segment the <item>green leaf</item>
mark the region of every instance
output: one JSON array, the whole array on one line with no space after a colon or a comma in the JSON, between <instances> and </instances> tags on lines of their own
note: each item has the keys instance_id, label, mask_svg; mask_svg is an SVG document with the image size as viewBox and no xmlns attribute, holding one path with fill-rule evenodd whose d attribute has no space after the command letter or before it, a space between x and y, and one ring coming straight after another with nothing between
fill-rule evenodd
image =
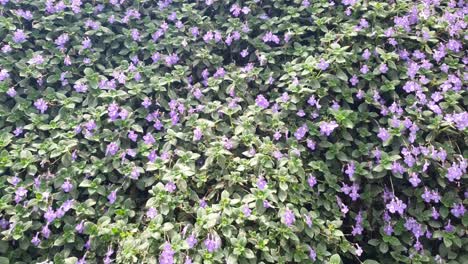
<instances>
[{"instance_id":1,"label":"green leaf","mask_svg":"<svg viewBox=\"0 0 468 264\"><path fill-rule=\"evenodd\" d=\"M371 259L368 259L364 261L363 264L380 264L380 263L376 261Z\"/></svg>"},{"instance_id":2,"label":"green leaf","mask_svg":"<svg viewBox=\"0 0 468 264\"><path fill-rule=\"evenodd\" d=\"M341 262L341 257L337 254L335 254L331 256L329 261L328 264L340 264Z\"/></svg>"}]
</instances>

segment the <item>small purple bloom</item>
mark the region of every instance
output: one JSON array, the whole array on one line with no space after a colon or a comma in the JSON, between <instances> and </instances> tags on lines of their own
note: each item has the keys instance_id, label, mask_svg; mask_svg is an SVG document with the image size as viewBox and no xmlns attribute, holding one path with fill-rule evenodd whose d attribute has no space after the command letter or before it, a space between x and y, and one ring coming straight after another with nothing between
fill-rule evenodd
<instances>
[{"instance_id":1,"label":"small purple bloom","mask_svg":"<svg viewBox=\"0 0 468 264\"><path fill-rule=\"evenodd\" d=\"M148 132L145 136L143 136L144 143L151 146L152 145L156 142L154 138L151 134L151 133Z\"/></svg>"},{"instance_id":2,"label":"small purple bloom","mask_svg":"<svg viewBox=\"0 0 468 264\"><path fill-rule=\"evenodd\" d=\"M157 216L158 212L156 209L157 208L151 207L150 207L147 212L146 215L149 219L153 219Z\"/></svg>"},{"instance_id":3,"label":"small purple bloom","mask_svg":"<svg viewBox=\"0 0 468 264\"><path fill-rule=\"evenodd\" d=\"M107 197L110 204L114 204L117 198L117 190L115 190L111 192Z\"/></svg>"},{"instance_id":4,"label":"small purple bloom","mask_svg":"<svg viewBox=\"0 0 468 264\"><path fill-rule=\"evenodd\" d=\"M395 197L390 201L390 203L386 205L386 208L391 212L389 213L394 213L398 212L401 215L403 215L404 211L406 208L407 207L405 203L404 203L399 199Z\"/></svg>"},{"instance_id":5,"label":"small purple bloom","mask_svg":"<svg viewBox=\"0 0 468 264\"><path fill-rule=\"evenodd\" d=\"M242 211L245 216L245 217L249 217L250 216L252 211L247 204L243 206Z\"/></svg>"},{"instance_id":6,"label":"small purple bloom","mask_svg":"<svg viewBox=\"0 0 468 264\"><path fill-rule=\"evenodd\" d=\"M455 217L460 218L464 216L466 210L465 209L464 205L461 203L457 203L459 204L454 204L453 207L450 212L455 216Z\"/></svg>"},{"instance_id":7,"label":"small purple bloom","mask_svg":"<svg viewBox=\"0 0 468 264\"><path fill-rule=\"evenodd\" d=\"M264 190L267 186L267 181L262 177L260 177L257 181L257 186L260 190Z\"/></svg>"},{"instance_id":8,"label":"small purple bloom","mask_svg":"<svg viewBox=\"0 0 468 264\"><path fill-rule=\"evenodd\" d=\"M67 179L61 186L62 190L66 193L70 192L72 190L73 186L69 180Z\"/></svg>"},{"instance_id":9,"label":"small purple bloom","mask_svg":"<svg viewBox=\"0 0 468 264\"><path fill-rule=\"evenodd\" d=\"M39 232L38 231L31 241L32 244L37 247L40 243L41 241L38 236L39 236Z\"/></svg>"},{"instance_id":10,"label":"small purple bloom","mask_svg":"<svg viewBox=\"0 0 468 264\"><path fill-rule=\"evenodd\" d=\"M390 134L387 129L383 128L379 128L379 132L377 136L383 141L381 142L385 142L390 138Z\"/></svg>"},{"instance_id":11,"label":"small purple bloom","mask_svg":"<svg viewBox=\"0 0 468 264\"><path fill-rule=\"evenodd\" d=\"M201 129L197 127L196 129L195 127L194 134L194 138L193 136L194 141L198 141L201 140L201 139L203 135L202 131Z\"/></svg>"},{"instance_id":12,"label":"small purple bloom","mask_svg":"<svg viewBox=\"0 0 468 264\"><path fill-rule=\"evenodd\" d=\"M295 216L294 213L290 209L286 209L283 215L283 220L286 225L286 226L290 227L294 224L295 220Z\"/></svg>"},{"instance_id":13,"label":"small purple bloom","mask_svg":"<svg viewBox=\"0 0 468 264\"><path fill-rule=\"evenodd\" d=\"M189 236L186 240L187 243L189 247L189 249L193 248L198 242L198 240L197 240L195 235L193 234Z\"/></svg>"},{"instance_id":14,"label":"small purple bloom","mask_svg":"<svg viewBox=\"0 0 468 264\"><path fill-rule=\"evenodd\" d=\"M106 150L106 154L105 152L106 156L112 155L110 156L112 156L116 154L118 152L119 148L118 144L116 142L112 142L108 144Z\"/></svg>"},{"instance_id":15,"label":"small purple bloom","mask_svg":"<svg viewBox=\"0 0 468 264\"><path fill-rule=\"evenodd\" d=\"M329 67L329 63L322 58L317 65L317 68L323 71L324 71Z\"/></svg>"},{"instance_id":16,"label":"small purple bloom","mask_svg":"<svg viewBox=\"0 0 468 264\"><path fill-rule=\"evenodd\" d=\"M73 88L74 88L76 92L81 93L83 93L87 91L88 90L88 86L85 84L80 82L76 82L78 83L75 83Z\"/></svg>"},{"instance_id":17,"label":"small purple bloom","mask_svg":"<svg viewBox=\"0 0 468 264\"><path fill-rule=\"evenodd\" d=\"M315 150L316 146L316 142L314 140L308 139L306 141L307 146L311 151Z\"/></svg>"},{"instance_id":18,"label":"small purple bloom","mask_svg":"<svg viewBox=\"0 0 468 264\"><path fill-rule=\"evenodd\" d=\"M215 235L214 235L210 233L207 238L204 242L205 247L207 248L208 252L212 253L219 249L221 246L221 240L219 236Z\"/></svg>"},{"instance_id":19,"label":"small purple bloom","mask_svg":"<svg viewBox=\"0 0 468 264\"><path fill-rule=\"evenodd\" d=\"M34 104L34 106L35 106L37 110L39 110L42 115L48 108L47 103L44 99L40 98L41 99L36 100Z\"/></svg>"},{"instance_id":20,"label":"small purple bloom","mask_svg":"<svg viewBox=\"0 0 468 264\"><path fill-rule=\"evenodd\" d=\"M77 226L76 224L75 231L80 234L83 233L84 229L84 220L82 220Z\"/></svg>"},{"instance_id":21,"label":"small purple bloom","mask_svg":"<svg viewBox=\"0 0 468 264\"><path fill-rule=\"evenodd\" d=\"M174 182L171 181L165 184L165 190L169 192L169 193L173 193L176 189L177 188Z\"/></svg>"},{"instance_id":22,"label":"small purple bloom","mask_svg":"<svg viewBox=\"0 0 468 264\"><path fill-rule=\"evenodd\" d=\"M258 95L255 101L256 101L257 106L261 107L261 108L265 109L269 107L269 103L267 99L262 95Z\"/></svg>"},{"instance_id":23,"label":"small purple bloom","mask_svg":"<svg viewBox=\"0 0 468 264\"><path fill-rule=\"evenodd\" d=\"M15 87L12 87L7 90L7 95L10 95L8 96L13 97L17 95L17 93L15 89L13 88Z\"/></svg>"},{"instance_id":24,"label":"small purple bloom","mask_svg":"<svg viewBox=\"0 0 468 264\"><path fill-rule=\"evenodd\" d=\"M317 254L316 253L314 249L312 249L309 245L309 257L312 261L316 261Z\"/></svg>"},{"instance_id":25,"label":"small purple bloom","mask_svg":"<svg viewBox=\"0 0 468 264\"><path fill-rule=\"evenodd\" d=\"M164 246L164 248L159 257L159 263L162 264L174 264L174 256L175 252L170 244L171 243L166 242Z\"/></svg>"},{"instance_id":26,"label":"small purple bloom","mask_svg":"<svg viewBox=\"0 0 468 264\"><path fill-rule=\"evenodd\" d=\"M19 187L15 192L15 202L18 203L23 200L26 196L28 191L23 187Z\"/></svg>"},{"instance_id":27,"label":"small purple bloom","mask_svg":"<svg viewBox=\"0 0 468 264\"><path fill-rule=\"evenodd\" d=\"M320 125L320 133L323 135L329 136L339 125L335 122L337 121L326 122L322 121Z\"/></svg>"},{"instance_id":28,"label":"small purple bloom","mask_svg":"<svg viewBox=\"0 0 468 264\"><path fill-rule=\"evenodd\" d=\"M26 35L23 30L19 29L17 29L13 34L13 41L16 43L22 43L26 41Z\"/></svg>"},{"instance_id":29,"label":"small purple bloom","mask_svg":"<svg viewBox=\"0 0 468 264\"><path fill-rule=\"evenodd\" d=\"M304 137L308 130L308 127L306 125L302 125L304 126L299 127L294 134L294 136L295 136L297 140L301 140Z\"/></svg>"},{"instance_id":30,"label":"small purple bloom","mask_svg":"<svg viewBox=\"0 0 468 264\"><path fill-rule=\"evenodd\" d=\"M310 175L307 181L308 181L308 186L309 184L310 188L312 188L317 184L317 180L315 176L311 175Z\"/></svg>"}]
</instances>

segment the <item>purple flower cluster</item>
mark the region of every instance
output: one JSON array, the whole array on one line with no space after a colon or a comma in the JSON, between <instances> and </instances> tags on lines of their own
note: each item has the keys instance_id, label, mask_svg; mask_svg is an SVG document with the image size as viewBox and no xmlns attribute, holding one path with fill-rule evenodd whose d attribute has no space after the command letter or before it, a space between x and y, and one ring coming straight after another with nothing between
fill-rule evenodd
<instances>
[{"instance_id":1,"label":"purple flower cluster","mask_svg":"<svg viewBox=\"0 0 468 264\"><path fill-rule=\"evenodd\" d=\"M219 236L214 234L210 233L204 242L205 248L206 246L207 251L211 253L216 251L217 250L221 247L221 240Z\"/></svg>"}]
</instances>

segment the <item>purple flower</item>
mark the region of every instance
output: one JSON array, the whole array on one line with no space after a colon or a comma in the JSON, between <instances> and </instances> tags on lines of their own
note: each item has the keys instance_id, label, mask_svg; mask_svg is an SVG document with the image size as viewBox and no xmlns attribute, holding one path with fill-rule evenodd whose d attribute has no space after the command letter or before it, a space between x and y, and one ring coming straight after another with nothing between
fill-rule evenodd
<instances>
[{"instance_id":1,"label":"purple flower","mask_svg":"<svg viewBox=\"0 0 468 264\"><path fill-rule=\"evenodd\" d=\"M27 62L34 65L39 65L43 63L44 63L44 59L42 55L38 54L35 55Z\"/></svg>"},{"instance_id":2,"label":"purple flower","mask_svg":"<svg viewBox=\"0 0 468 264\"><path fill-rule=\"evenodd\" d=\"M195 127L194 134L193 140L195 141L197 141L201 140L201 139L203 135L202 131L201 129L197 127L196 129Z\"/></svg>"},{"instance_id":3,"label":"purple flower","mask_svg":"<svg viewBox=\"0 0 468 264\"><path fill-rule=\"evenodd\" d=\"M60 48L64 48L64 46L69 40L69 35L66 33L61 34L55 41L55 44Z\"/></svg>"},{"instance_id":4,"label":"purple flower","mask_svg":"<svg viewBox=\"0 0 468 264\"><path fill-rule=\"evenodd\" d=\"M352 163L347 164L347 167L345 171L345 174L348 175L349 179L353 179L352 178L355 172L355 166L354 162L350 162Z\"/></svg>"},{"instance_id":5,"label":"purple flower","mask_svg":"<svg viewBox=\"0 0 468 264\"><path fill-rule=\"evenodd\" d=\"M15 202L18 203L23 200L26 196L28 191L23 187L19 187L15 192Z\"/></svg>"},{"instance_id":6,"label":"purple flower","mask_svg":"<svg viewBox=\"0 0 468 264\"><path fill-rule=\"evenodd\" d=\"M280 131L276 131L273 136L273 137L275 140L279 140L281 137L282 136Z\"/></svg>"},{"instance_id":7,"label":"purple flower","mask_svg":"<svg viewBox=\"0 0 468 264\"><path fill-rule=\"evenodd\" d=\"M449 219L447 224L444 228L445 231L448 232L452 232L456 229L451 225L451 220Z\"/></svg>"},{"instance_id":8,"label":"purple flower","mask_svg":"<svg viewBox=\"0 0 468 264\"><path fill-rule=\"evenodd\" d=\"M107 197L110 204L114 204L117 198L117 190L115 190L111 192Z\"/></svg>"},{"instance_id":9,"label":"purple flower","mask_svg":"<svg viewBox=\"0 0 468 264\"><path fill-rule=\"evenodd\" d=\"M369 71L369 67L367 65L363 65L360 70L361 73L363 74L367 74Z\"/></svg>"},{"instance_id":10,"label":"purple flower","mask_svg":"<svg viewBox=\"0 0 468 264\"><path fill-rule=\"evenodd\" d=\"M446 177L448 178L450 182L456 181L460 180L463 174L463 172L458 165L454 162L453 162L451 167L448 168Z\"/></svg>"},{"instance_id":11,"label":"purple flower","mask_svg":"<svg viewBox=\"0 0 468 264\"><path fill-rule=\"evenodd\" d=\"M207 238L204 242L204 244L207 249L209 253L212 253L219 249L221 246L221 240L219 236L215 235L211 234L208 234Z\"/></svg>"},{"instance_id":12,"label":"purple flower","mask_svg":"<svg viewBox=\"0 0 468 264\"><path fill-rule=\"evenodd\" d=\"M224 136L223 137L222 139L224 147L225 148L228 150L232 149L233 148L233 144L232 140Z\"/></svg>"},{"instance_id":13,"label":"purple flower","mask_svg":"<svg viewBox=\"0 0 468 264\"><path fill-rule=\"evenodd\" d=\"M179 58L177 54L173 53L167 56L166 57L165 61L167 66L170 66L168 67L175 65L179 60Z\"/></svg>"},{"instance_id":14,"label":"purple flower","mask_svg":"<svg viewBox=\"0 0 468 264\"><path fill-rule=\"evenodd\" d=\"M176 189L177 188L174 182L171 181L165 184L165 190L170 193L173 193Z\"/></svg>"},{"instance_id":15,"label":"purple flower","mask_svg":"<svg viewBox=\"0 0 468 264\"><path fill-rule=\"evenodd\" d=\"M396 197L394 197L390 202L390 203L386 205L386 207L389 211L390 213L394 213L398 212L402 216L406 208L407 207L405 203L401 202L403 201L401 200Z\"/></svg>"},{"instance_id":16,"label":"purple flower","mask_svg":"<svg viewBox=\"0 0 468 264\"><path fill-rule=\"evenodd\" d=\"M26 41L26 35L23 30L19 29L17 29L13 34L13 41L16 43L22 43Z\"/></svg>"},{"instance_id":17,"label":"purple flower","mask_svg":"<svg viewBox=\"0 0 468 264\"><path fill-rule=\"evenodd\" d=\"M17 95L17 93L15 89L13 88L15 87L12 87L8 89L6 93L11 97L13 97Z\"/></svg>"},{"instance_id":18,"label":"purple flower","mask_svg":"<svg viewBox=\"0 0 468 264\"><path fill-rule=\"evenodd\" d=\"M0 72L0 82L1 82L10 77L10 76L9 72L5 69L2 69Z\"/></svg>"},{"instance_id":19,"label":"purple flower","mask_svg":"<svg viewBox=\"0 0 468 264\"><path fill-rule=\"evenodd\" d=\"M364 99L365 93L363 90L359 89L356 95L357 98L361 100L363 97Z\"/></svg>"},{"instance_id":20,"label":"purple flower","mask_svg":"<svg viewBox=\"0 0 468 264\"><path fill-rule=\"evenodd\" d=\"M262 177L260 177L257 181L257 186L260 190L264 190L267 186L267 181Z\"/></svg>"},{"instance_id":21,"label":"purple flower","mask_svg":"<svg viewBox=\"0 0 468 264\"><path fill-rule=\"evenodd\" d=\"M309 246L309 257L312 261L316 261L316 257L317 257L315 250L313 249Z\"/></svg>"},{"instance_id":22,"label":"purple flower","mask_svg":"<svg viewBox=\"0 0 468 264\"><path fill-rule=\"evenodd\" d=\"M350 82L352 86L356 86L359 82L358 77L355 75L354 75L350 78Z\"/></svg>"},{"instance_id":23,"label":"purple flower","mask_svg":"<svg viewBox=\"0 0 468 264\"><path fill-rule=\"evenodd\" d=\"M268 32L264 35L262 39L264 43L273 42L276 44L279 44L280 40L278 36L274 34L270 31Z\"/></svg>"},{"instance_id":24,"label":"purple flower","mask_svg":"<svg viewBox=\"0 0 468 264\"><path fill-rule=\"evenodd\" d=\"M128 137L128 138L134 142L136 142L138 137L138 135L134 132L136 131L131 130L130 132L129 130Z\"/></svg>"},{"instance_id":25,"label":"purple flower","mask_svg":"<svg viewBox=\"0 0 468 264\"><path fill-rule=\"evenodd\" d=\"M426 188L428 187L425 187L425 191L424 192L421 196L426 203L430 203L432 198L431 192Z\"/></svg>"},{"instance_id":26,"label":"purple flower","mask_svg":"<svg viewBox=\"0 0 468 264\"><path fill-rule=\"evenodd\" d=\"M361 256L361 255L363 252L362 248L357 244L356 247L356 251L355 252L357 256Z\"/></svg>"},{"instance_id":27,"label":"purple flower","mask_svg":"<svg viewBox=\"0 0 468 264\"><path fill-rule=\"evenodd\" d=\"M307 181L308 181L308 183L311 189L312 188L317 184L316 176L315 178L313 175L312 175L310 175Z\"/></svg>"},{"instance_id":28,"label":"purple flower","mask_svg":"<svg viewBox=\"0 0 468 264\"><path fill-rule=\"evenodd\" d=\"M326 122L322 121L320 125L320 133L323 135L329 136L338 126L339 125L335 122L337 121Z\"/></svg>"},{"instance_id":29,"label":"purple flower","mask_svg":"<svg viewBox=\"0 0 468 264\"><path fill-rule=\"evenodd\" d=\"M362 234L363 230L362 224L363 220L362 216L362 212L360 211L356 217L356 219L355 217L356 223L354 227L353 225L352 234L353 236L360 235Z\"/></svg>"},{"instance_id":30,"label":"purple flower","mask_svg":"<svg viewBox=\"0 0 468 264\"><path fill-rule=\"evenodd\" d=\"M286 226L290 227L294 224L295 220L295 216L294 213L290 209L286 209L283 215L283 220L286 225Z\"/></svg>"},{"instance_id":31,"label":"purple flower","mask_svg":"<svg viewBox=\"0 0 468 264\"><path fill-rule=\"evenodd\" d=\"M84 220L82 220L77 226L76 224L75 231L80 234L83 233L84 229Z\"/></svg>"},{"instance_id":32,"label":"purple flower","mask_svg":"<svg viewBox=\"0 0 468 264\"><path fill-rule=\"evenodd\" d=\"M377 136L383 141L381 142L385 142L390 138L390 134L387 129L383 128L379 128L379 132Z\"/></svg>"},{"instance_id":33,"label":"purple flower","mask_svg":"<svg viewBox=\"0 0 468 264\"><path fill-rule=\"evenodd\" d=\"M200 200L199 205L201 208L206 208L207 204L206 200L204 198Z\"/></svg>"},{"instance_id":34,"label":"purple flower","mask_svg":"<svg viewBox=\"0 0 468 264\"><path fill-rule=\"evenodd\" d=\"M305 215L305 221L308 227L311 228L313 224L311 217L309 215Z\"/></svg>"},{"instance_id":35,"label":"purple flower","mask_svg":"<svg viewBox=\"0 0 468 264\"><path fill-rule=\"evenodd\" d=\"M41 99L36 100L34 104L34 106L35 106L37 110L39 110L41 114L45 112L48 108L47 103L44 99L40 98Z\"/></svg>"},{"instance_id":36,"label":"purple flower","mask_svg":"<svg viewBox=\"0 0 468 264\"><path fill-rule=\"evenodd\" d=\"M247 204L243 206L242 211L245 216L245 217L249 217L250 216L252 211Z\"/></svg>"},{"instance_id":37,"label":"purple flower","mask_svg":"<svg viewBox=\"0 0 468 264\"><path fill-rule=\"evenodd\" d=\"M329 67L329 63L322 58L317 65L317 68L323 71L324 71Z\"/></svg>"},{"instance_id":38,"label":"purple flower","mask_svg":"<svg viewBox=\"0 0 468 264\"><path fill-rule=\"evenodd\" d=\"M44 219L48 222L46 223L51 223L53 221L57 218L56 211L55 213L51 206L49 206L47 210L44 214Z\"/></svg>"},{"instance_id":39,"label":"purple flower","mask_svg":"<svg viewBox=\"0 0 468 264\"><path fill-rule=\"evenodd\" d=\"M255 101L256 101L257 106L261 107L261 108L265 109L269 107L269 103L267 99L262 95L258 95Z\"/></svg>"},{"instance_id":40,"label":"purple flower","mask_svg":"<svg viewBox=\"0 0 468 264\"><path fill-rule=\"evenodd\" d=\"M46 237L46 239L50 237L51 231L48 226L49 224L48 222L41 230L41 234L42 234L45 239Z\"/></svg>"},{"instance_id":41,"label":"purple flower","mask_svg":"<svg viewBox=\"0 0 468 264\"><path fill-rule=\"evenodd\" d=\"M159 257L159 263L162 264L173 264L174 262L174 256L175 252L172 248L170 244L171 243L166 242L164 246L164 248Z\"/></svg>"},{"instance_id":42,"label":"purple flower","mask_svg":"<svg viewBox=\"0 0 468 264\"><path fill-rule=\"evenodd\" d=\"M440 215L438 211L433 207L432 206L432 211L431 215L434 220L437 220L438 219Z\"/></svg>"},{"instance_id":43,"label":"purple flower","mask_svg":"<svg viewBox=\"0 0 468 264\"><path fill-rule=\"evenodd\" d=\"M105 155L107 156L111 155L112 156L116 154L119 150L119 147L117 143L116 142L112 142L108 144L106 150Z\"/></svg>"},{"instance_id":44,"label":"purple flower","mask_svg":"<svg viewBox=\"0 0 468 264\"><path fill-rule=\"evenodd\" d=\"M134 41L140 41L141 39L140 33L139 33L138 29L132 29L131 32L131 36Z\"/></svg>"},{"instance_id":45,"label":"purple flower","mask_svg":"<svg viewBox=\"0 0 468 264\"><path fill-rule=\"evenodd\" d=\"M42 241L37 237L39 236L39 232L38 231L31 241L32 244L37 247L40 243Z\"/></svg>"},{"instance_id":46,"label":"purple flower","mask_svg":"<svg viewBox=\"0 0 468 264\"><path fill-rule=\"evenodd\" d=\"M197 27L192 27L191 29L190 27L190 33L193 35L191 36L197 37L199 34L199 28Z\"/></svg>"},{"instance_id":47,"label":"purple flower","mask_svg":"<svg viewBox=\"0 0 468 264\"><path fill-rule=\"evenodd\" d=\"M459 218L463 217L465 213L465 208L463 204L461 203L457 204L454 204L453 207L450 212L456 217Z\"/></svg>"},{"instance_id":48,"label":"purple flower","mask_svg":"<svg viewBox=\"0 0 468 264\"><path fill-rule=\"evenodd\" d=\"M198 240L197 240L195 235L193 234L189 236L186 240L187 243L189 247L189 249L193 248L198 242Z\"/></svg>"},{"instance_id":49,"label":"purple flower","mask_svg":"<svg viewBox=\"0 0 468 264\"><path fill-rule=\"evenodd\" d=\"M151 207L150 207L146 213L146 215L149 219L153 219L157 216L158 212L156 209L157 208Z\"/></svg>"},{"instance_id":50,"label":"purple flower","mask_svg":"<svg viewBox=\"0 0 468 264\"><path fill-rule=\"evenodd\" d=\"M73 186L69 180L67 179L61 186L62 190L66 193L70 192L72 190Z\"/></svg>"},{"instance_id":51,"label":"purple flower","mask_svg":"<svg viewBox=\"0 0 468 264\"><path fill-rule=\"evenodd\" d=\"M308 139L306 141L307 146L311 151L315 150L316 146L316 142L314 140Z\"/></svg>"},{"instance_id":52,"label":"purple flower","mask_svg":"<svg viewBox=\"0 0 468 264\"><path fill-rule=\"evenodd\" d=\"M134 167L131 172L129 178L136 180L139 178L140 174L140 169L139 171L138 167Z\"/></svg>"},{"instance_id":53,"label":"purple flower","mask_svg":"<svg viewBox=\"0 0 468 264\"><path fill-rule=\"evenodd\" d=\"M412 174L411 172L410 178L409 180L413 187L417 187L421 181L418 176L414 171Z\"/></svg>"},{"instance_id":54,"label":"purple flower","mask_svg":"<svg viewBox=\"0 0 468 264\"><path fill-rule=\"evenodd\" d=\"M152 145L156 142L154 138L151 134L151 133L148 132L145 136L143 136L144 143L151 146Z\"/></svg>"},{"instance_id":55,"label":"purple flower","mask_svg":"<svg viewBox=\"0 0 468 264\"><path fill-rule=\"evenodd\" d=\"M295 136L297 140L301 140L305 135L308 131L308 127L306 125L302 125L304 126L299 127L294 134L294 136Z\"/></svg>"},{"instance_id":56,"label":"purple flower","mask_svg":"<svg viewBox=\"0 0 468 264\"><path fill-rule=\"evenodd\" d=\"M78 83L75 83L73 88L74 88L76 92L81 93L83 93L87 91L88 90L88 86L87 85L80 82L76 82Z\"/></svg>"},{"instance_id":57,"label":"purple flower","mask_svg":"<svg viewBox=\"0 0 468 264\"><path fill-rule=\"evenodd\" d=\"M384 227L384 231L387 236L393 235L392 234L394 230L392 225L390 224L392 223L387 223Z\"/></svg>"}]
</instances>

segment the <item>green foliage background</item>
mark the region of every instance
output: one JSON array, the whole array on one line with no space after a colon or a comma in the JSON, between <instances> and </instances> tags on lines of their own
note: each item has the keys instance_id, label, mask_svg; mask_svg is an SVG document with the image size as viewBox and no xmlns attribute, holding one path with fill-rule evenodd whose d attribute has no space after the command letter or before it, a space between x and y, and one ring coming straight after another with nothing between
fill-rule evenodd
<instances>
[{"instance_id":1,"label":"green foliage background","mask_svg":"<svg viewBox=\"0 0 468 264\"><path fill-rule=\"evenodd\" d=\"M3 2L0 8L0 37L2 46L9 45L12 51L0 53L0 70L6 70L9 76L0 82L0 218L4 220L0 235L0 263L75 263L83 257L89 263L100 263L110 247L116 252L110 257L117 263L157 263L165 242L169 242L175 252L175 263L182 263L188 255L196 263L310 263L310 247L317 253L316 263L462 263L468 259L467 214L455 218L451 210L455 204L467 204L466 169L462 165L467 154L466 103L466 3L461 7L445 1L358 1L349 7L341 2L311 1L310 7L301 1L191 1L175 0L162 10L160 1L123 1L118 6L109 1L82 1L77 13L71 1L64 1L66 9L54 13L46 12L48 2L57 5L58 1L28 0ZM419 68L417 76L428 78L419 93L407 93L402 87L413 79L408 74L408 63L400 56L402 50L422 52L433 66L429 69ZM404 215L391 214L392 236L385 233L383 215L387 204L382 197L385 187L407 205ZM46 223L44 216L49 207L56 210L71 198L74 202L70 210L50 223L51 235L35 247L31 241ZM417 147L446 151L446 160L431 157L431 153L415 155L415 166L406 166L402 150ZM410 216L432 234L428 237L422 236L423 251L414 250L415 238L404 226ZM433 58L438 46L451 39L459 41L463 47L457 52L448 49L441 62ZM390 127L390 118L395 117L403 122L407 118L418 126L413 143L405 126ZM203 243L209 234L220 236L222 244L220 249L210 254ZM426 204L421 197L426 188L439 191L442 197L439 204ZM359 185L360 199L353 201L341 191L342 183ZM128 117L111 121L107 109L112 102L128 112ZM443 98L438 104L442 114L435 113L422 98L429 100L436 91L443 91ZM415 12L418 19L408 30L395 25L395 17L411 16ZM112 90L102 89L101 81L115 79L116 73L124 73L125 81ZM447 170L454 164L460 164L463 173L456 183L447 179ZM320 125L335 120L339 126L328 137L320 133ZM363 233L354 237L351 233L358 212L363 216ZM158 110L163 129L157 130L147 116ZM286 209L293 210L296 221L291 227L285 225L283 217ZM222 41L204 41L202 36L209 31L220 32ZM40 97L47 102L48 108L42 115L33 105ZM230 10L234 2L250 11L235 17ZM169 29L155 42L151 37L166 21ZM13 33L23 29L28 39L22 43L15 43ZM171 121L171 100L177 100L178 123ZM270 103L268 110L259 107L255 101L261 93ZM280 37L280 44L262 41L268 31ZM70 39L61 50L54 42L66 32ZM185 240L189 234L195 234L199 243L191 250ZM422 181L415 189L408 180L411 173L417 173ZM17 204L14 197L19 187L27 189L27 195ZM383 142L377 136L380 128L387 128L391 138ZM111 141L119 146L118 155L105 155ZM357 166L352 180L343 172L351 162ZM96 127L90 135L82 131L89 120L96 121ZM164 59L175 52L180 61L169 67ZM405 166L404 174L391 172L395 160ZM402 110L403 114L385 113L394 101ZM237 30L241 37L228 46L224 41ZM31 10L32 20L18 16L17 9ZM299 140L293 134L305 124L307 135ZM78 83L87 84L88 90L78 93L73 86ZM330 64L326 71L316 68L321 58ZM389 44L387 28L394 28L393 38L398 44ZM346 216L342 213L337 197L350 209ZM321 109L307 103L312 95L319 101ZM269 183L263 191L256 184L261 177ZM74 186L68 194L61 187L67 180ZM157 209L158 215L152 219L146 214L150 207ZM450 119L450 114L461 114L462 125ZM82 49L84 37L91 39L92 48ZM156 142L150 145L142 139L149 132ZM130 129L139 135L135 143L127 137ZM430 218L433 205L440 213L440 219ZM43 64L30 63L37 54L44 58ZM152 163L146 157L154 150L159 157ZM226 72L221 78L212 76L221 66ZM178 188L171 193L164 188L169 181ZM307 182L311 174L318 180L312 189ZM202 140L194 140L194 130L202 130ZM141 40L132 39L132 29L138 29ZM116 202L111 204L107 197L117 190ZM83 221L85 229L81 235L74 228ZM125 22L130 10L137 10L141 17L132 16ZM145 97L152 100L149 109L141 105ZM307 139L317 143L314 151L307 147ZM128 149L134 149L137 155L120 156ZM141 172L137 180L129 177L134 169ZM349 82L354 74L360 82L355 87ZM370 26L356 30L363 18ZM372 52L368 61L361 56L366 49ZM198 27L201 35L193 36L191 27ZM389 67L385 74L378 70L383 63ZM448 222L455 228L451 233L444 230ZM371 71L364 74L359 70L366 64ZM211 76L204 80L202 72L207 68ZM155 52L161 54L158 62L151 60ZM25 130L18 136L13 135L16 127ZM11 86L17 92L16 96L7 95ZM231 149L225 147L227 138L234 144ZM306 215L313 219L311 228L306 223ZM283 135L278 141L272 136L278 131ZM95 29L89 27L89 20L98 23ZM248 48L249 55L242 57L239 53ZM176 12L176 20L167 19L172 12ZM263 200L268 200L272 207L264 208ZM450 32L457 22L461 30ZM198 88L203 95L198 100L195 92ZM442 63L448 67L448 74L441 70ZM251 216L244 213L245 206L251 209ZM356 252L358 246L364 250L360 257ZM183 27L177 28L175 21L182 21ZM303 110L307 116L298 116L298 110ZM202 199L208 204L204 209L200 205ZM72 65L64 63L68 55ZM139 63L131 63L135 55ZM356 97L361 90L364 98ZM277 102L279 111L272 109Z\"/></svg>"}]
</instances>

